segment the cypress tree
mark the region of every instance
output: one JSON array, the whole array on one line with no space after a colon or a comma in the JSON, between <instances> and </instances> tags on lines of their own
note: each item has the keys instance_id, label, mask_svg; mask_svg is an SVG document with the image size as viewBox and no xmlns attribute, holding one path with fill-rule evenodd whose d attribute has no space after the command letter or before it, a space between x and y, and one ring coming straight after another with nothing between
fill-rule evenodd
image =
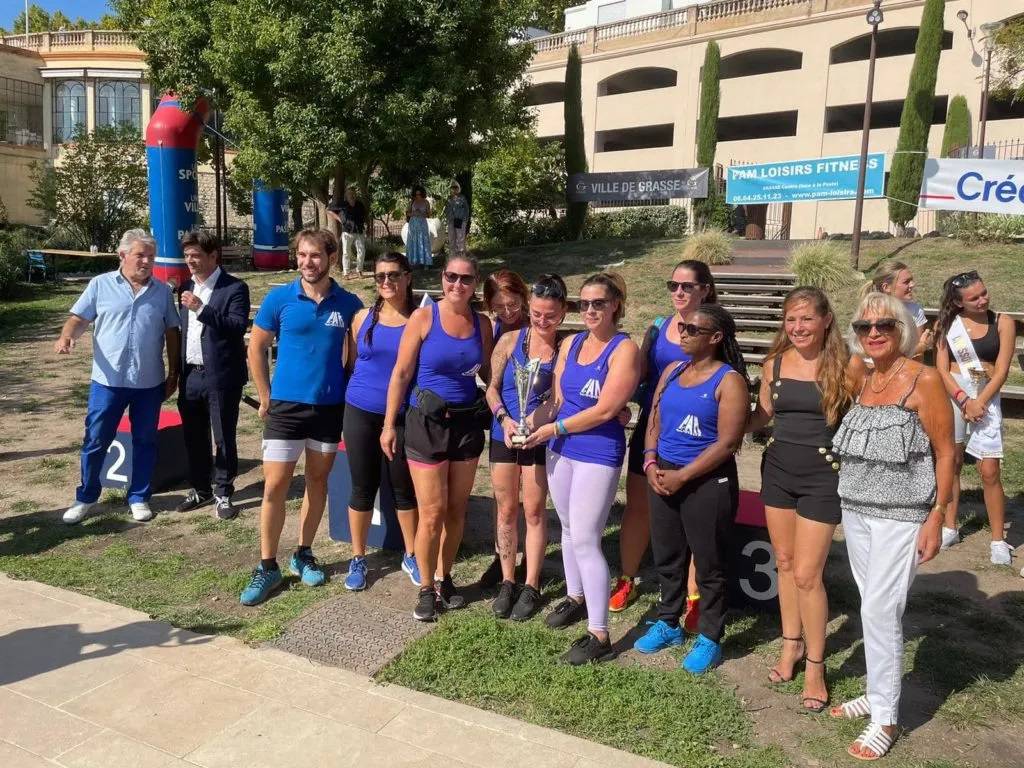
<instances>
[{"instance_id":1,"label":"cypress tree","mask_svg":"<svg viewBox=\"0 0 1024 768\"><path fill-rule=\"evenodd\" d=\"M701 74L700 109L697 136L697 166L709 168L708 198L693 200L694 219L696 228L705 228L714 206L713 198L718 194L714 184L714 167L717 142L717 126L720 102L720 48L715 40L708 42Z\"/></svg>"},{"instance_id":2,"label":"cypress tree","mask_svg":"<svg viewBox=\"0 0 1024 768\"><path fill-rule=\"evenodd\" d=\"M890 220L900 228L904 227L916 213L928 148L928 136L934 114L935 90L938 65L942 48L944 0L926 0L916 45L915 56L902 113L896 153L893 160L887 193Z\"/></svg>"},{"instance_id":3,"label":"cypress tree","mask_svg":"<svg viewBox=\"0 0 1024 768\"><path fill-rule=\"evenodd\" d=\"M966 98L962 94L953 97L949 105L944 132L941 153L941 157L948 157L952 149L968 147L970 143L970 114Z\"/></svg>"},{"instance_id":4,"label":"cypress tree","mask_svg":"<svg viewBox=\"0 0 1024 768\"><path fill-rule=\"evenodd\" d=\"M584 143L584 131L582 113L581 73L582 63L577 46L573 44L570 49L567 62L565 81L564 115L565 131L565 167L567 181L574 173L586 173L588 169ZM588 202L572 202L569 198L570 186L567 182L566 194L567 225L570 239L576 240L581 237L587 216Z\"/></svg>"}]
</instances>

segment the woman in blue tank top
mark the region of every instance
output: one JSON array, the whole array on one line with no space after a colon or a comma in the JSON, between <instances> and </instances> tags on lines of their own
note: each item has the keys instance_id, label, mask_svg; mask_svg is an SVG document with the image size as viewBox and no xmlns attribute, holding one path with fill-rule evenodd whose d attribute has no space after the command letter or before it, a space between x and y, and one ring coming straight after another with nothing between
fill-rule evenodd
<instances>
[{"instance_id":1,"label":"woman in blue tank top","mask_svg":"<svg viewBox=\"0 0 1024 768\"><path fill-rule=\"evenodd\" d=\"M532 287L528 305L529 327L507 333L496 343L491 362L491 380L487 392L488 404L494 416L490 439L490 470L496 505L496 539L502 583L492 609L497 617L522 621L528 619L541 607L540 576L547 542L546 519L547 478L545 468L546 450L543 444L526 451L513 441L521 416L528 416L550 396L557 345L557 332L565 316L567 290L564 282L558 275L543 275ZM524 414L520 413L515 370L526 366L528 360L539 360L539 369ZM515 562L518 540L520 486L526 523L525 552L525 585L516 584Z\"/></svg>"},{"instance_id":2,"label":"woman in blue tank top","mask_svg":"<svg viewBox=\"0 0 1024 768\"><path fill-rule=\"evenodd\" d=\"M343 432L352 485L348 513L353 555L345 582L346 588L355 592L365 588L367 579L366 546L376 496L381 487L382 463L392 492L405 546L402 569L416 585L420 580L414 553L416 510L415 494L404 449L404 419L400 416L396 424L396 440L394 456L383 461L380 436L383 429L387 389L381 384L389 379L397 358L400 340L410 314L416 306L413 298L411 267L404 254L389 251L378 258L374 268L374 278L377 285L377 298L372 308L358 311L352 322L347 350L350 376L346 392L346 405Z\"/></svg>"},{"instance_id":3,"label":"woman in blue tank top","mask_svg":"<svg viewBox=\"0 0 1024 768\"><path fill-rule=\"evenodd\" d=\"M642 469L645 456L643 450L652 394L664 370L672 363L689 359L679 343L678 323L704 303L717 303L716 287L710 269L705 263L694 260L683 260L676 265L665 285L672 299L673 315L657 318L647 330L641 348L641 386L638 392L639 415L629 443L626 503L621 522L619 541L621 572L610 597L609 610L615 613L624 610L636 594L634 581L650 540L648 485ZM685 623L688 628L695 627L699 614L699 601L692 561L689 567L688 590Z\"/></svg>"},{"instance_id":4,"label":"woman in blue tank top","mask_svg":"<svg viewBox=\"0 0 1024 768\"><path fill-rule=\"evenodd\" d=\"M651 653L684 643L684 629L678 624L684 608L687 560L692 552L702 602L696 642L682 664L692 674L702 674L721 660L720 641L725 624L728 549L738 500L738 482L734 455L741 445L750 408L749 387L745 365L735 337L735 323L727 311L716 304L703 305L680 324L681 346L691 361L673 364L664 372L656 390L645 440L647 455L643 466L650 488L651 542L661 590L657 622L633 645L640 652Z\"/></svg>"},{"instance_id":5,"label":"woman in blue tank top","mask_svg":"<svg viewBox=\"0 0 1024 768\"><path fill-rule=\"evenodd\" d=\"M466 510L484 440L484 423L490 419L485 400L477 386L477 375L487 381L492 341L491 327L486 317L474 311L471 304L480 274L474 257L462 254L449 258L442 273L443 299L413 312L402 335L398 356L388 385L386 410L380 443L388 459L397 451L397 422L411 384L415 384L406 414L405 447L417 499L419 517L416 535L416 558L423 580L413 617L424 622L436 619L437 602L446 608L458 608L466 604L452 583L450 571L461 542Z\"/></svg>"},{"instance_id":6,"label":"woman in blue tank top","mask_svg":"<svg viewBox=\"0 0 1024 768\"><path fill-rule=\"evenodd\" d=\"M553 398L535 412L535 423L539 425L526 442L526 450L550 441L546 464L548 484L561 524L561 544L568 597L545 619L548 627L564 628L587 615L589 632L578 639L561 659L573 665L609 659L613 655L607 632L609 570L600 545L603 532L616 491L626 448L625 431L618 415L636 388L638 377L639 348L617 327L625 311L625 284L620 275L601 273L588 278L581 289L580 310L587 330L561 342L554 375Z\"/></svg>"}]
</instances>

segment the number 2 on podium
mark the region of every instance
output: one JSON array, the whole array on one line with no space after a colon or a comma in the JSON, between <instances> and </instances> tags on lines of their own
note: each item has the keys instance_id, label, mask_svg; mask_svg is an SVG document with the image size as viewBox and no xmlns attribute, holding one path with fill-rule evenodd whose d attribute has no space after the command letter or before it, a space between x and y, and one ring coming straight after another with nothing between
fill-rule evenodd
<instances>
[{"instance_id":1,"label":"number 2 on podium","mask_svg":"<svg viewBox=\"0 0 1024 768\"><path fill-rule=\"evenodd\" d=\"M114 440L109 447L107 452L114 451L118 454L114 461L109 468L107 474L107 479L114 482L128 482L128 477L118 471L124 463L126 459L126 449L118 440Z\"/></svg>"}]
</instances>

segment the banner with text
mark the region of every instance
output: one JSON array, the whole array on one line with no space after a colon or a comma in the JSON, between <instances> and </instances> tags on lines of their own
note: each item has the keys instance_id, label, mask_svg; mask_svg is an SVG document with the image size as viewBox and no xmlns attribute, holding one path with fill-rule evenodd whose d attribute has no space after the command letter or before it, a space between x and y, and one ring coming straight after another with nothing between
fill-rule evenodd
<instances>
[{"instance_id":1,"label":"banner with text","mask_svg":"<svg viewBox=\"0 0 1024 768\"><path fill-rule=\"evenodd\" d=\"M855 155L749 165L734 165L727 168L726 202L732 205L841 200L856 199L860 157ZM884 197L884 153L868 154L865 187L865 198Z\"/></svg>"},{"instance_id":2,"label":"banner with text","mask_svg":"<svg viewBox=\"0 0 1024 768\"><path fill-rule=\"evenodd\" d=\"M1019 215L1024 214L1024 160L1015 160L930 158L926 161L919 204L921 209L981 212Z\"/></svg>"},{"instance_id":3,"label":"banner with text","mask_svg":"<svg viewBox=\"0 0 1024 768\"><path fill-rule=\"evenodd\" d=\"M661 200L675 198L707 198L708 180L708 168L670 170L573 174L569 180L570 199L574 202L593 201L605 201L609 202L628 201Z\"/></svg>"}]
</instances>

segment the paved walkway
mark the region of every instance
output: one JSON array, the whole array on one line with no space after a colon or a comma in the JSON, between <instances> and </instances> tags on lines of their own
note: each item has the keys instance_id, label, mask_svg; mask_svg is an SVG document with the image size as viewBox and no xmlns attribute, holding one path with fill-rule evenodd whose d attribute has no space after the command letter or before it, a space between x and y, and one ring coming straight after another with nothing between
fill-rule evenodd
<instances>
[{"instance_id":1,"label":"paved walkway","mask_svg":"<svg viewBox=\"0 0 1024 768\"><path fill-rule=\"evenodd\" d=\"M309 768L355 766L362 768L604 768L655 768L661 764L549 730L396 686L379 686L366 676L314 663L273 648L254 649L229 638L199 635L151 620L144 614L39 583L15 581L0 574L0 765L4 768L184 768L188 766L264 768L295 764Z\"/></svg>"}]
</instances>

